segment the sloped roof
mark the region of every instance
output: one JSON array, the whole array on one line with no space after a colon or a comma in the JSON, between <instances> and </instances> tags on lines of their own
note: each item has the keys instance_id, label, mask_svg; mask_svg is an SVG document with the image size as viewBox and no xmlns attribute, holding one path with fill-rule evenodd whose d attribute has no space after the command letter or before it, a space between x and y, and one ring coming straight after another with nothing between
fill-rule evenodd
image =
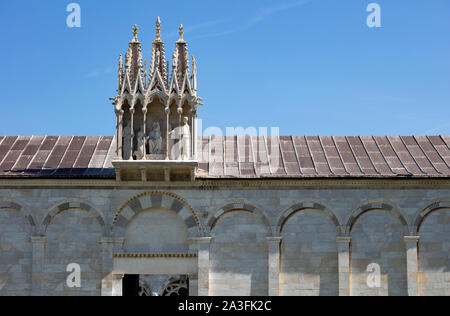
<instances>
[{"instance_id":1,"label":"sloped roof","mask_svg":"<svg viewBox=\"0 0 450 316\"><path fill-rule=\"evenodd\" d=\"M247 137L199 137L198 150L199 169L197 178L390 178L403 177L426 178L450 178L450 136L390 137L305 137L301 136L275 137ZM115 178L115 173L111 162L115 159L116 140L111 136L6 136L0 136L0 178Z\"/></svg>"}]
</instances>

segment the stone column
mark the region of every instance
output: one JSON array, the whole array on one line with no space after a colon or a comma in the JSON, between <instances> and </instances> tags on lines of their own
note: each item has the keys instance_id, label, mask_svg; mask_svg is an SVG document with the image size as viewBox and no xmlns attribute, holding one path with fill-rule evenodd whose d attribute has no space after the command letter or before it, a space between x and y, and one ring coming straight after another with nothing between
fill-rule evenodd
<instances>
[{"instance_id":1,"label":"stone column","mask_svg":"<svg viewBox=\"0 0 450 316\"><path fill-rule=\"evenodd\" d=\"M191 238L190 241L196 244L198 251L198 281L197 279L198 296L209 296L210 290L210 246L212 239L211 237L200 237L198 238Z\"/></svg>"},{"instance_id":2,"label":"stone column","mask_svg":"<svg viewBox=\"0 0 450 316\"><path fill-rule=\"evenodd\" d=\"M350 283L350 253L351 237L346 236L344 237L337 237L338 259L338 272L339 292L339 296L351 296Z\"/></svg>"},{"instance_id":3,"label":"stone column","mask_svg":"<svg viewBox=\"0 0 450 316\"><path fill-rule=\"evenodd\" d=\"M179 118L178 126L181 130L182 124L182 119L183 109L178 107L177 110L177 114L178 112ZM181 146L181 142L182 136L180 132L178 136L179 145ZM179 150L177 160L181 159L181 147L179 147ZM170 158L174 159L173 157Z\"/></svg>"},{"instance_id":4,"label":"stone column","mask_svg":"<svg viewBox=\"0 0 450 316\"><path fill-rule=\"evenodd\" d=\"M194 296L198 296L198 275L189 275L189 296L196 297Z\"/></svg>"},{"instance_id":5,"label":"stone column","mask_svg":"<svg viewBox=\"0 0 450 316\"><path fill-rule=\"evenodd\" d=\"M130 152L130 159L128 160L133 160L133 156L134 136L134 115L135 111L134 107L130 109L131 118L130 123L131 134L130 139L131 137Z\"/></svg>"},{"instance_id":6,"label":"stone column","mask_svg":"<svg viewBox=\"0 0 450 316\"><path fill-rule=\"evenodd\" d=\"M267 237L268 247L268 296L280 296L280 253L280 244L282 240L282 237Z\"/></svg>"},{"instance_id":7,"label":"stone column","mask_svg":"<svg viewBox=\"0 0 450 316\"><path fill-rule=\"evenodd\" d=\"M32 249L32 264L31 275L32 289L31 296L42 296L42 286L44 282L44 271L45 255L45 251L46 237L34 236L36 237L31 237Z\"/></svg>"},{"instance_id":8,"label":"stone column","mask_svg":"<svg viewBox=\"0 0 450 316\"><path fill-rule=\"evenodd\" d=\"M169 102L165 110L166 114L166 131L165 135L166 145L166 155L165 159L168 160L170 159L170 155L169 136L169 128L170 130L169 124L170 122L169 118L170 112L170 104Z\"/></svg>"},{"instance_id":9,"label":"stone column","mask_svg":"<svg viewBox=\"0 0 450 316\"><path fill-rule=\"evenodd\" d=\"M113 266L113 256L114 240L111 238L101 238L99 241L102 247L102 269L101 292L101 296L112 296L113 286L112 276Z\"/></svg>"},{"instance_id":10,"label":"stone column","mask_svg":"<svg viewBox=\"0 0 450 316\"><path fill-rule=\"evenodd\" d=\"M123 296L123 286L122 288L123 281L122 283L124 275L122 274L113 274L112 277L112 296Z\"/></svg>"},{"instance_id":11,"label":"stone column","mask_svg":"<svg viewBox=\"0 0 450 316\"><path fill-rule=\"evenodd\" d=\"M116 155L119 155L119 149L120 145L119 140L119 126L120 122L119 113L118 111L115 111L116 115L116 140L117 138L116 147Z\"/></svg>"},{"instance_id":12,"label":"stone column","mask_svg":"<svg viewBox=\"0 0 450 316\"><path fill-rule=\"evenodd\" d=\"M419 269L418 248L419 236L405 236L404 239L406 246L407 270L407 278L408 296L419 296Z\"/></svg>"},{"instance_id":13,"label":"stone column","mask_svg":"<svg viewBox=\"0 0 450 316\"><path fill-rule=\"evenodd\" d=\"M120 159L123 159L123 117L124 111L122 110L120 110L116 112L117 118L117 154Z\"/></svg>"},{"instance_id":14,"label":"stone column","mask_svg":"<svg viewBox=\"0 0 450 316\"><path fill-rule=\"evenodd\" d=\"M142 130L144 135L143 148L143 160L146 160L147 150L146 152L147 144L147 137L146 139L147 133L147 129L146 131L147 123L147 107L143 105L142 104L143 118L143 128Z\"/></svg>"},{"instance_id":15,"label":"stone column","mask_svg":"<svg viewBox=\"0 0 450 316\"><path fill-rule=\"evenodd\" d=\"M124 240L123 238L118 238L104 237L99 240L99 242L102 246L102 281L101 296L114 296L114 287L117 286L114 282L118 277L113 274L113 255L115 249L119 251L122 247ZM124 276L120 277L120 283L122 278Z\"/></svg>"},{"instance_id":16,"label":"stone column","mask_svg":"<svg viewBox=\"0 0 450 316\"><path fill-rule=\"evenodd\" d=\"M197 143L196 116L196 112L192 110L191 113L191 124L192 128L191 133L191 155L190 159L192 160L196 160L196 151Z\"/></svg>"}]
</instances>

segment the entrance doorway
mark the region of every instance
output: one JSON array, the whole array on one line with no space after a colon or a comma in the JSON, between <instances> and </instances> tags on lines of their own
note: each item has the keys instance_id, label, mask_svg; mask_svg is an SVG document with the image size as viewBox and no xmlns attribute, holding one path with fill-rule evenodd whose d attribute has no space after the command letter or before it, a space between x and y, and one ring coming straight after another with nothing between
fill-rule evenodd
<instances>
[{"instance_id":1,"label":"entrance doorway","mask_svg":"<svg viewBox=\"0 0 450 316\"><path fill-rule=\"evenodd\" d=\"M185 297L189 296L189 278L184 276L175 277L167 276L135 275L129 274L124 276L122 282L122 295L134 297L141 296L178 296Z\"/></svg>"}]
</instances>

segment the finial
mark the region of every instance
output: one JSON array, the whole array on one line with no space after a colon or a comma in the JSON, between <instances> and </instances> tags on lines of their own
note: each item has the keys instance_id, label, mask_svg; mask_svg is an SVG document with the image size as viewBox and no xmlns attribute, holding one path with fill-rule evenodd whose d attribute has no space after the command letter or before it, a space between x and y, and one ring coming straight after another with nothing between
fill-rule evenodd
<instances>
[{"instance_id":1,"label":"finial","mask_svg":"<svg viewBox=\"0 0 450 316\"><path fill-rule=\"evenodd\" d=\"M184 28L182 24L181 23L179 27L179 31L180 39L178 40L182 41L183 40Z\"/></svg>"},{"instance_id":2,"label":"finial","mask_svg":"<svg viewBox=\"0 0 450 316\"><path fill-rule=\"evenodd\" d=\"M139 30L136 24L135 24L133 28L133 41L137 42L138 41L137 37L138 33L138 29Z\"/></svg>"},{"instance_id":3,"label":"finial","mask_svg":"<svg viewBox=\"0 0 450 316\"><path fill-rule=\"evenodd\" d=\"M159 15L156 22L156 40L159 41L161 37L161 21Z\"/></svg>"}]
</instances>

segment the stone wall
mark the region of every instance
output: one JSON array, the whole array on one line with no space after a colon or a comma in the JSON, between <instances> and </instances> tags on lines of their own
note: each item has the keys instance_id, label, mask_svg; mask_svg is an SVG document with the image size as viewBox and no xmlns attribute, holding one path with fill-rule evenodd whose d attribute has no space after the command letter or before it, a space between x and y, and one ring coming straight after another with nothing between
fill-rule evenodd
<instances>
[{"instance_id":1,"label":"stone wall","mask_svg":"<svg viewBox=\"0 0 450 316\"><path fill-rule=\"evenodd\" d=\"M30 224L22 214L15 210L9 209L0 209L0 280L1 294L10 296L23 295L29 295L31 292L31 249L32 247L30 242L31 230Z\"/></svg>"},{"instance_id":2,"label":"stone wall","mask_svg":"<svg viewBox=\"0 0 450 316\"><path fill-rule=\"evenodd\" d=\"M419 232L421 238L419 243L420 265L420 276L421 294L425 296L432 295L450 295L450 208L445 209L441 209L429 215L425 220Z\"/></svg>"},{"instance_id":3,"label":"stone wall","mask_svg":"<svg viewBox=\"0 0 450 316\"><path fill-rule=\"evenodd\" d=\"M266 243L267 230L260 218L250 213L237 210L225 214L218 220L211 233L213 240L211 244L211 252L210 256L211 264L210 282L211 286L211 295L242 296L262 296L267 295L268 291L267 274L268 269L267 262L267 241Z\"/></svg>"},{"instance_id":4,"label":"stone wall","mask_svg":"<svg viewBox=\"0 0 450 316\"><path fill-rule=\"evenodd\" d=\"M315 210L306 209L298 212L288 219L282 230L281 257L281 294L289 296L295 295L304 296L318 295L329 296L336 296L339 294L338 287L338 257L336 239L336 228L332 221L323 214Z\"/></svg>"},{"instance_id":5,"label":"stone wall","mask_svg":"<svg viewBox=\"0 0 450 316\"><path fill-rule=\"evenodd\" d=\"M188 232L182 219L173 211L155 208L156 209L144 210L136 214L130 221L125 230L125 235L124 250L130 252L180 252L187 251L188 247L186 240L187 240Z\"/></svg>"},{"instance_id":6,"label":"stone wall","mask_svg":"<svg viewBox=\"0 0 450 316\"><path fill-rule=\"evenodd\" d=\"M43 294L47 295L68 296L81 295L86 296L101 295L101 290L102 254L100 246L98 242L103 235L103 231L96 218L92 215L80 209L71 209L57 215L51 222L45 232L47 240L45 250ZM70 288L66 286L66 280L69 274L66 270L68 265L72 263L79 264L81 269L81 288Z\"/></svg>"},{"instance_id":7,"label":"stone wall","mask_svg":"<svg viewBox=\"0 0 450 316\"><path fill-rule=\"evenodd\" d=\"M448 182L438 185L429 182L410 184L385 181L381 184L335 183L323 181L319 186L291 185L276 182L250 186L225 184L218 181L211 186L181 185L146 187L111 181L49 181L45 182L0 183L0 285L2 295L87 295L114 294L113 253L145 250L142 242L161 252L191 252L199 248L199 274L190 278L202 295L348 295L450 295L450 190ZM67 267L71 263L81 264L82 286L78 290L66 287ZM367 279L374 273L368 268L373 263L380 267L380 286L368 286ZM146 231L148 220L162 230L158 243L154 229ZM183 232L171 239L162 237L174 227ZM157 212L168 212L166 217L157 223L152 217ZM336 242L336 237L351 241L347 248ZM144 236L135 235L140 230Z\"/></svg>"},{"instance_id":8,"label":"stone wall","mask_svg":"<svg viewBox=\"0 0 450 316\"><path fill-rule=\"evenodd\" d=\"M383 211L372 211L361 216L352 229L351 262L351 285L352 295L375 296L385 296L389 295L400 296L407 295L407 291L406 250L403 238L405 235L401 224L392 216L388 213ZM379 278L367 282L368 274L377 273L381 273ZM372 263L376 266L369 267Z\"/></svg>"}]
</instances>

